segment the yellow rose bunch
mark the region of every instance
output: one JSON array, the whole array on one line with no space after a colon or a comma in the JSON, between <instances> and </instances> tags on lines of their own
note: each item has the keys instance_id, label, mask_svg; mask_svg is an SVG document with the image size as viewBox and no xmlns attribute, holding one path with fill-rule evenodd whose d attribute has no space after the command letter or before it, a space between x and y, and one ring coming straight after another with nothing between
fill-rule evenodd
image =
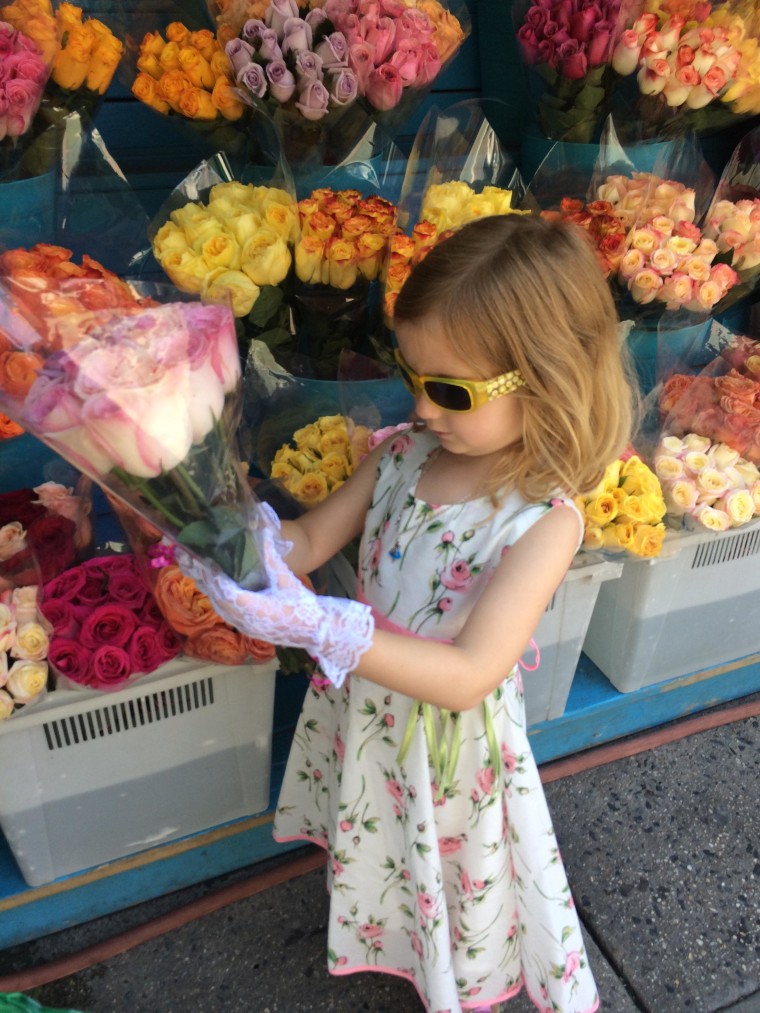
<instances>
[{"instance_id":1,"label":"yellow rose bunch","mask_svg":"<svg viewBox=\"0 0 760 1013\"><path fill-rule=\"evenodd\" d=\"M442 63L454 55L465 39L465 32L460 22L454 14L443 6L438 0L403 0L407 7L416 8L423 11L429 18L433 26L432 40Z\"/></svg>"},{"instance_id":2,"label":"yellow rose bunch","mask_svg":"<svg viewBox=\"0 0 760 1013\"><path fill-rule=\"evenodd\" d=\"M204 29L193 31L180 22L173 22L166 27L166 38L159 32L147 32L141 43L137 66L138 72L132 86L132 93L141 101L162 114L176 113L190 120L213 121L222 118L230 121L239 120L246 108L234 89L231 67L221 44L211 31Z\"/></svg>"},{"instance_id":3,"label":"yellow rose bunch","mask_svg":"<svg viewBox=\"0 0 760 1013\"><path fill-rule=\"evenodd\" d=\"M288 274L292 260L291 247L297 228L296 204L287 192L281 189L231 181L218 184L211 188L207 204L191 202L172 212L167 222L157 231L152 244L154 254L171 281L183 291L198 294L207 301L230 301L235 317L247 317L258 298L262 287L278 285Z\"/></svg>"},{"instance_id":4,"label":"yellow rose bunch","mask_svg":"<svg viewBox=\"0 0 760 1013\"><path fill-rule=\"evenodd\" d=\"M592 550L626 551L634 555L649 558L659 555L666 530L663 521L666 511L666 506L659 480L652 470L637 456L633 455L625 460L619 459L609 465L598 485L587 494L576 497L575 501L584 518L584 534L583 547Z\"/></svg>"},{"instance_id":5,"label":"yellow rose bunch","mask_svg":"<svg viewBox=\"0 0 760 1013\"><path fill-rule=\"evenodd\" d=\"M446 237L453 230L477 218L511 213L530 214L512 207L512 190L486 185L479 194L463 180L430 185L425 192L419 220L408 237L400 228L392 237L385 278L384 313L390 322L392 318L395 301L413 266L423 259L436 242Z\"/></svg>"},{"instance_id":6,"label":"yellow rose bunch","mask_svg":"<svg viewBox=\"0 0 760 1013\"><path fill-rule=\"evenodd\" d=\"M322 284L344 290L350 288L360 279L371 281L379 277L384 264L390 238L395 229L397 209L391 202L375 195L364 198L359 191L350 189L335 191L330 188L319 188L299 202L300 236L295 248L295 275L306 284Z\"/></svg>"},{"instance_id":7,"label":"yellow rose bunch","mask_svg":"<svg viewBox=\"0 0 760 1013\"><path fill-rule=\"evenodd\" d=\"M123 44L104 23L95 18L85 18L81 7L66 2L60 3L54 13L50 0L16 0L0 9L0 20L4 20L36 42L46 60L52 64L51 81L68 93L84 89L97 95L103 95L110 84L124 51Z\"/></svg>"},{"instance_id":8,"label":"yellow rose bunch","mask_svg":"<svg viewBox=\"0 0 760 1013\"><path fill-rule=\"evenodd\" d=\"M341 486L368 451L368 440L372 432L365 426L350 426L345 416L339 415L321 416L316 421L301 428L294 433L289 444L285 444L276 452L270 471L271 477L282 481L286 489L304 506L313 506Z\"/></svg>"},{"instance_id":9,"label":"yellow rose bunch","mask_svg":"<svg viewBox=\"0 0 760 1013\"><path fill-rule=\"evenodd\" d=\"M740 54L739 63L727 87L720 95L720 100L731 108L732 112L738 115L756 115L760 112L760 12L757 8L756 0L741 0L737 3L716 7L705 21L705 27L723 29Z\"/></svg>"}]
</instances>

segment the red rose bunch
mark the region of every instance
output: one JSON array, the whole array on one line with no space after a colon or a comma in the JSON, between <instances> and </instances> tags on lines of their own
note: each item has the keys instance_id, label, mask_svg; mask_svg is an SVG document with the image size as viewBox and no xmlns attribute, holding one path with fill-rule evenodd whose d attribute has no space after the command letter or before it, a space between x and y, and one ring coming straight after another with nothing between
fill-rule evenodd
<instances>
[{"instance_id":1,"label":"red rose bunch","mask_svg":"<svg viewBox=\"0 0 760 1013\"><path fill-rule=\"evenodd\" d=\"M156 606L156 602L143 580L134 555L125 554L94 558L65 572L45 585L41 610L53 629L48 656L50 664L56 674L78 684L100 690L119 690L134 674L148 674L180 653L182 644Z\"/></svg>"},{"instance_id":2,"label":"red rose bunch","mask_svg":"<svg viewBox=\"0 0 760 1013\"><path fill-rule=\"evenodd\" d=\"M89 520L90 501L83 488L76 496L74 490L49 481L38 487L16 490L0 495L0 590L49 581L75 562L91 541L91 528Z\"/></svg>"}]
</instances>

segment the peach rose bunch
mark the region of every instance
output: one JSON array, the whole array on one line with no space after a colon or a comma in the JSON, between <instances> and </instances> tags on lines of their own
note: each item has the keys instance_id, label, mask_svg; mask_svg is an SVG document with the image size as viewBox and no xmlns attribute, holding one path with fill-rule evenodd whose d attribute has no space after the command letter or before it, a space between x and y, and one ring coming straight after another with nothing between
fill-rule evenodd
<instances>
[{"instance_id":1,"label":"peach rose bunch","mask_svg":"<svg viewBox=\"0 0 760 1013\"><path fill-rule=\"evenodd\" d=\"M660 554L665 534L664 518L666 507L660 482L656 474L635 454L624 459L620 458L608 465L600 483L587 494L576 497L575 501L584 519L584 531L583 548L596 551L627 552L636 556L651 558Z\"/></svg>"}]
</instances>

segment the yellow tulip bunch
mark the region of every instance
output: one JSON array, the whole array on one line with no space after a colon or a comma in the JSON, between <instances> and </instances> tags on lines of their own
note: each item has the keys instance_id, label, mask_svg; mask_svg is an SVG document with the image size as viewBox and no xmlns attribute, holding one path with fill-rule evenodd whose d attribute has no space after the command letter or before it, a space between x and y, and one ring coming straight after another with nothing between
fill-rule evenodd
<instances>
[{"instance_id":1,"label":"yellow tulip bunch","mask_svg":"<svg viewBox=\"0 0 760 1013\"><path fill-rule=\"evenodd\" d=\"M434 245L451 231L476 218L512 213L529 214L512 207L512 190L486 185L479 194L463 180L430 185L424 193L420 217L410 236L398 229L391 239L389 259L385 276L384 311L387 318L391 320L396 299L413 266L421 260Z\"/></svg>"},{"instance_id":2,"label":"yellow tulip bunch","mask_svg":"<svg viewBox=\"0 0 760 1013\"><path fill-rule=\"evenodd\" d=\"M124 46L104 23L95 18L84 18L83 9L68 2L60 3L54 13L50 0L14 0L14 2L0 8L0 20L6 21L36 43L44 57L52 66L51 81L67 92L75 92L84 89L98 95L104 94L110 84L124 51Z\"/></svg>"},{"instance_id":3,"label":"yellow tulip bunch","mask_svg":"<svg viewBox=\"0 0 760 1013\"><path fill-rule=\"evenodd\" d=\"M246 108L239 98L233 86L231 66L222 46L211 31L205 29L193 31L180 22L173 22L166 27L166 38L159 32L149 32L143 38L137 63L138 72L132 86L132 93L141 101L162 114L176 113L191 120L212 121L222 118L231 121L239 120Z\"/></svg>"},{"instance_id":4,"label":"yellow tulip bunch","mask_svg":"<svg viewBox=\"0 0 760 1013\"><path fill-rule=\"evenodd\" d=\"M211 302L230 301L235 317L247 317L258 298L262 287L278 285L288 274L292 261L291 246L297 230L296 204L286 191L273 187L258 186L233 181L216 184L210 191L207 204L191 202L172 212L167 222L157 231L152 244L154 254L171 281L183 291L194 293Z\"/></svg>"},{"instance_id":5,"label":"yellow tulip bunch","mask_svg":"<svg viewBox=\"0 0 760 1013\"><path fill-rule=\"evenodd\" d=\"M618 459L608 466L600 483L590 492L574 499L583 516L585 528L583 547L592 550L626 551L634 555L650 558L658 555L661 550L665 533L664 519L666 507L659 479L639 457L634 455L624 460Z\"/></svg>"},{"instance_id":6,"label":"yellow tulip bunch","mask_svg":"<svg viewBox=\"0 0 760 1013\"><path fill-rule=\"evenodd\" d=\"M321 416L315 422L301 428L294 433L289 444L285 444L276 452L271 468L271 477L282 481L286 489L304 506L314 506L342 485L368 451L368 441L371 431L365 426L352 426L349 431L349 422L344 415Z\"/></svg>"},{"instance_id":7,"label":"yellow tulip bunch","mask_svg":"<svg viewBox=\"0 0 760 1013\"><path fill-rule=\"evenodd\" d=\"M350 288L360 279L371 281L379 276L383 266L390 238L395 228L397 209L392 203L376 195L364 198L359 191L350 189L335 191L330 188L319 188L298 203L301 233L295 248L295 275L306 284L322 284L344 290Z\"/></svg>"}]
</instances>

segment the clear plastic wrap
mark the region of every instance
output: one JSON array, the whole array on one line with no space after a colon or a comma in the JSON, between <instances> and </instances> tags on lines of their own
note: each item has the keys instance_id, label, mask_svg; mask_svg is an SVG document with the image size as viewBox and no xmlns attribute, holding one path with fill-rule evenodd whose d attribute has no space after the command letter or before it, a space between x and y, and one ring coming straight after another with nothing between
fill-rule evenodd
<instances>
[{"instance_id":1,"label":"clear plastic wrap","mask_svg":"<svg viewBox=\"0 0 760 1013\"><path fill-rule=\"evenodd\" d=\"M525 188L516 166L499 140L490 120L498 118L504 103L486 99L457 103L443 110L433 106L418 129L406 167L399 204L398 231L392 240L389 260L385 273L384 311L387 323L391 324L395 300L414 264L421 260L438 239L471 219L493 214L526 213L532 208L525 201Z\"/></svg>"},{"instance_id":2,"label":"clear plastic wrap","mask_svg":"<svg viewBox=\"0 0 760 1013\"><path fill-rule=\"evenodd\" d=\"M0 325L11 345L14 369L5 373L0 384L0 408L82 471L131 505L171 537L205 558L211 558L236 580L252 589L264 583L255 543L251 494L241 469L235 435L240 411L241 373L232 313L225 306L175 301L150 306L70 312L42 324L26 309L23 278L0 280Z\"/></svg>"}]
</instances>

